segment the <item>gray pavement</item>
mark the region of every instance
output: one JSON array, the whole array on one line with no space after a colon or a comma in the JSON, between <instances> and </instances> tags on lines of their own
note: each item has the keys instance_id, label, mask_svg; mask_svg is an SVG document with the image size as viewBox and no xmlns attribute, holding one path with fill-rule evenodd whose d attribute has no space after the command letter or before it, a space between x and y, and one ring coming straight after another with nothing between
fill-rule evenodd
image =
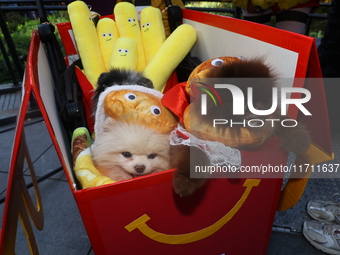
<instances>
[{"instance_id":1,"label":"gray pavement","mask_svg":"<svg viewBox=\"0 0 340 255\"><path fill-rule=\"evenodd\" d=\"M45 225L42 231L34 231L40 253L51 255L55 254L82 255L94 254L89 240L74 199L64 174L62 170L56 174L40 183L39 186L41 192L42 198L45 221ZM305 206L310 199L319 199L321 198L330 199L332 193L339 192L338 180L311 179L307 186L305 193L297 205L285 212L277 212L268 248L267 255L306 254L325 254L316 249L306 241L301 232L301 222L309 218L305 211ZM27 120L25 124L25 131L28 144L34 166L38 177L60 167L60 163L53 146L45 125L41 118L35 117ZM1 125L1 117L0 120L0 199L4 198L5 194L12 144L14 136L14 124ZM16 248L17 254L21 255L30 254L23 230L19 226ZM340 163L336 155L340 155L340 136L336 133L337 127L333 133L333 143L336 159L335 163ZM2 222L4 203L0 203L0 222ZM325 192L320 193L325 185L331 188ZM28 173L27 173L27 184L31 181ZM333 185L328 185L330 181ZM245 239L245 246L247 242Z\"/></svg>"},{"instance_id":2,"label":"gray pavement","mask_svg":"<svg viewBox=\"0 0 340 255\"><path fill-rule=\"evenodd\" d=\"M89 240L74 199L62 170L49 178L39 183L39 187L42 198L45 225L43 231L38 231L33 227L40 254L67 254L82 255L93 254ZM38 178L61 166L44 123L40 117L26 122L25 127L25 133L29 149L36 173ZM0 161L0 198L4 197L7 184L7 179L12 143L14 136L14 125L7 125L5 130L0 133L0 148L1 152ZM19 223L18 236L16 246L16 252L20 255L30 254L24 232ZM2 223L4 203L0 204L0 218ZM31 179L29 174L26 170L26 183L30 183ZM34 196L33 189L30 189L32 198Z\"/></svg>"}]
</instances>

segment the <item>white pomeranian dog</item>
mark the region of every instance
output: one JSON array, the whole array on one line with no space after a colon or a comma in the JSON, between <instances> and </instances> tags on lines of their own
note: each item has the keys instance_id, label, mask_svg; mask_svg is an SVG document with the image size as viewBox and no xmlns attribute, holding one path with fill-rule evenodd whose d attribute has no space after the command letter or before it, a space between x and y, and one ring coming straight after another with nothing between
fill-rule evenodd
<instances>
[{"instance_id":1,"label":"white pomeranian dog","mask_svg":"<svg viewBox=\"0 0 340 255\"><path fill-rule=\"evenodd\" d=\"M162 171L169 169L170 146L169 139L169 135L159 133L147 127L118 121L109 118L105 121L103 133L96 134L96 139L92 146L92 154L95 166L105 176L109 177L115 181L119 181Z\"/></svg>"}]
</instances>

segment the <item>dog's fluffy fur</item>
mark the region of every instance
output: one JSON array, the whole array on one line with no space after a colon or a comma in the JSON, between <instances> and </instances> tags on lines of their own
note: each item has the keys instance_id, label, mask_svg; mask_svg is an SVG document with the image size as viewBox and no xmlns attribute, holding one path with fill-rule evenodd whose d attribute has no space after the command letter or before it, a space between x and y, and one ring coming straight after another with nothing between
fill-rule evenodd
<instances>
[{"instance_id":1,"label":"dog's fluffy fur","mask_svg":"<svg viewBox=\"0 0 340 255\"><path fill-rule=\"evenodd\" d=\"M104 128L104 132L96 135L95 141L92 147L92 152L94 163L100 172L105 176L107 176L116 181L126 180L135 177L158 172L169 169L169 152L170 148L169 139L169 135L164 135L157 132L144 126L140 126L123 122L119 122L109 118L105 121Z\"/></svg>"},{"instance_id":2,"label":"dog's fluffy fur","mask_svg":"<svg viewBox=\"0 0 340 255\"><path fill-rule=\"evenodd\" d=\"M143 86L149 88L153 88L153 84L151 80L145 77L140 73L136 71L125 69L119 69L115 68L117 69L112 69L107 72L101 74L99 78L98 77L97 87L95 91L92 99L93 103L93 112L95 112L100 94L108 87L112 86L127 85L138 85Z\"/></svg>"},{"instance_id":3,"label":"dog's fluffy fur","mask_svg":"<svg viewBox=\"0 0 340 255\"><path fill-rule=\"evenodd\" d=\"M195 161L195 165L204 166L210 165L210 161L206 154L200 149L196 147L184 145L179 145L177 146L171 146L170 151L170 156L171 160L170 164L171 168L176 168L173 178L173 186L175 193L182 197L187 196L191 194L196 190L207 182L207 178L190 178L190 171L195 172L194 165L190 163Z\"/></svg>"}]
</instances>

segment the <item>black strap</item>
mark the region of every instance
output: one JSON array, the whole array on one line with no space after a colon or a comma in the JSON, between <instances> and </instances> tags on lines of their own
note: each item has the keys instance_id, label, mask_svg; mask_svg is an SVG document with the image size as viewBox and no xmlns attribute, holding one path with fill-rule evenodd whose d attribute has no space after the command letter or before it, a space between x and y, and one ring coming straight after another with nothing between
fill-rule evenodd
<instances>
[{"instance_id":1,"label":"black strap","mask_svg":"<svg viewBox=\"0 0 340 255\"><path fill-rule=\"evenodd\" d=\"M182 11L180 7L176 5L173 6L171 0L164 0L166 4L168 16L168 20L170 28L170 32L172 33L180 24L180 23L182 20Z\"/></svg>"},{"instance_id":2,"label":"black strap","mask_svg":"<svg viewBox=\"0 0 340 255\"><path fill-rule=\"evenodd\" d=\"M134 6L151 6L151 0L135 0L134 4L136 5Z\"/></svg>"},{"instance_id":3,"label":"black strap","mask_svg":"<svg viewBox=\"0 0 340 255\"><path fill-rule=\"evenodd\" d=\"M54 84L57 84L59 77L60 74L65 71L66 67L66 65L60 48L58 42L54 33L55 29L55 28L52 24L48 23L46 23L38 25L38 31L41 41L41 42L45 44L48 57L49 65L52 73L52 77L54 81Z\"/></svg>"},{"instance_id":4,"label":"black strap","mask_svg":"<svg viewBox=\"0 0 340 255\"><path fill-rule=\"evenodd\" d=\"M166 6L168 7L172 6L172 4L171 0L165 0Z\"/></svg>"},{"instance_id":5,"label":"black strap","mask_svg":"<svg viewBox=\"0 0 340 255\"><path fill-rule=\"evenodd\" d=\"M172 32L179 26L181 21L182 21L182 11L180 7L181 6L170 6L168 9L168 18L170 29L171 33Z\"/></svg>"},{"instance_id":6,"label":"black strap","mask_svg":"<svg viewBox=\"0 0 340 255\"><path fill-rule=\"evenodd\" d=\"M268 13L268 14L252 16L244 16L244 20L250 21L262 24L268 23L272 20L271 19L272 14L270 13Z\"/></svg>"},{"instance_id":7,"label":"black strap","mask_svg":"<svg viewBox=\"0 0 340 255\"><path fill-rule=\"evenodd\" d=\"M276 15L276 22L289 21L294 21L304 23L306 23L309 17L310 16L306 13L300 11L292 10L285 10L278 12Z\"/></svg>"},{"instance_id":8,"label":"black strap","mask_svg":"<svg viewBox=\"0 0 340 255\"><path fill-rule=\"evenodd\" d=\"M189 77L191 72L201 63L203 62L196 57L191 57L190 51L183 60L178 66L176 69L177 76L178 80L178 82L182 82L187 81L188 77ZM168 19L171 33L181 24L182 20L182 11L180 7L176 5L172 6L172 4L171 0L164 0L168 8Z\"/></svg>"}]
</instances>

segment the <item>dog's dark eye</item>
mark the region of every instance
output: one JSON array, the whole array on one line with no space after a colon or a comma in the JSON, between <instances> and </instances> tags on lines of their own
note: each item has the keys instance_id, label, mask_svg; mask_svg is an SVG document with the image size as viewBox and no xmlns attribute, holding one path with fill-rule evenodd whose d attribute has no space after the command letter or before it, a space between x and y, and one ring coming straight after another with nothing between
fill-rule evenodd
<instances>
[{"instance_id":1,"label":"dog's dark eye","mask_svg":"<svg viewBox=\"0 0 340 255\"><path fill-rule=\"evenodd\" d=\"M136 99L136 95L132 93L127 93L125 96L126 99L132 101Z\"/></svg>"},{"instance_id":2,"label":"dog's dark eye","mask_svg":"<svg viewBox=\"0 0 340 255\"><path fill-rule=\"evenodd\" d=\"M153 107L152 105L150 109L152 113L153 114L157 116L161 114L161 109L157 106L154 105Z\"/></svg>"},{"instance_id":3,"label":"dog's dark eye","mask_svg":"<svg viewBox=\"0 0 340 255\"><path fill-rule=\"evenodd\" d=\"M146 157L149 159L153 159L158 155L154 153L152 154L150 154Z\"/></svg>"},{"instance_id":4,"label":"dog's dark eye","mask_svg":"<svg viewBox=\"0 0 340 255\"><path fill-rule=\"evenodd\" d=\"M130 152L122 152L122 154L125 158L129 158L133 156L132 155Z\"/></svg>"}]
</instances>

